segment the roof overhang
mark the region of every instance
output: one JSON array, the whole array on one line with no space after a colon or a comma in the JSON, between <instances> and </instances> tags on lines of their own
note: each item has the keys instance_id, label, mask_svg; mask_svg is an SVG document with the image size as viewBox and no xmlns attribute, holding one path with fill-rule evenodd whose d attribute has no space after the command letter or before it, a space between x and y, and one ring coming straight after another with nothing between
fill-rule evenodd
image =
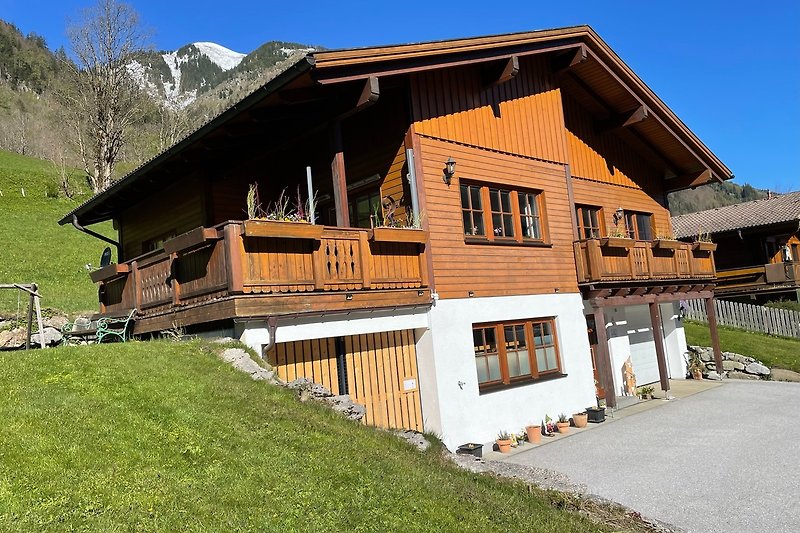
<instances>
[{"instance_id":1,"label":"roof overhang","mask_svg":"<svg viewBox=\"0 0 800 533\"><path fill-rule=\"evenodd\" d=\"M184 139L136 169L62 218L60 224L71 223L74 214L84 226L112 218L113 214L157 185L164 186L163 171L171 165L179 168L198 147L224 142L217 131L242 123L241 116L269 116L281 113L279 107L314 98L313 92L325 91L326 86L346 84L371 88L373 80L428 70L487 62L488 70L499 72L499 76L513 76L519 58L539 54L550 54L553 68L564 83L582 97L592 100L600 115L599 126L607 130L616 130L665 167L664 181L668 192L731 179L732 173L617 55L588 25L567 28L424 43L317 52L310 54Z\"/></svg>"}]
</instances>

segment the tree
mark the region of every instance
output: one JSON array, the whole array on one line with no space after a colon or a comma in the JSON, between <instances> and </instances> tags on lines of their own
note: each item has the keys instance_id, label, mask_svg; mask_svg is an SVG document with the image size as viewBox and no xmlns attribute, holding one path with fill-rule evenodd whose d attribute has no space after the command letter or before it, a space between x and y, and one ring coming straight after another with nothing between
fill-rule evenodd
<instances>
[{"instance_id":1,"label":"tree","mask_svg":"<svg viewBox=\"0 0 800 533\"><path fill-rule=\"evenodd\" d=\"M60 95L67 110L72 140L83 163L89 185L94 192L102 191L111 184L113 172L131 127L139 121L143 93L129 66L131 54L146 48L147 36L140 24L138 14L130 5L114 0L99 0L96 5L83 11L79 19L67 27L67 34L73 61L66 61L67 85Z\"/></svg>"}]
</instances>

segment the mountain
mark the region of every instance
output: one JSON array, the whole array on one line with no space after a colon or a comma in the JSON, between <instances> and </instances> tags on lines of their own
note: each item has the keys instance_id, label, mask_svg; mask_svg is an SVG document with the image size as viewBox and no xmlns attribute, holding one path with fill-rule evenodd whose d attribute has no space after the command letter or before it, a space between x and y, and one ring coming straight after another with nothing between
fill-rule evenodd
<instances>
[{"instance_id":1,"label":"mountain","mask_svg":"<svg viewBox=\"0 0 800 533\"><path fill-rule=\"evenodd\" d=\"M213 42L197 42L186 45L174 51L150 52L143 52L136 55L129 65L129 70L153 98L166 103L172 108L184 108L189 106L201 95L215 88L224 82L235 78L241 74L248 75L254 72L261 72L280 63L298 52L306 53L315 49L301 44L276 41L269 41L250 54L236 52Z\"/></svg>"},{"instance_id":2,"label":"mountain","mask_svg":"<svg viewBox=\"0 0 800 533\"><path fill-rule=\"evenodd\" d=\"M746 183L742 185L730 182L724 182L718 184L714 184L676 192L670 194L669 201L670 212L674 216L720 207L726 206L767 197L768 191L757 189Z\"/></svg>"}]
</instances>

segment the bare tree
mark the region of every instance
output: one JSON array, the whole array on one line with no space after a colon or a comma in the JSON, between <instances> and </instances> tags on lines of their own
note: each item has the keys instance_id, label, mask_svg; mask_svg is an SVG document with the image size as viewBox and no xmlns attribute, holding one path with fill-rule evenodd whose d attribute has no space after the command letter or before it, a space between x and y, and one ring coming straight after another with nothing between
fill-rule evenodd
<instances>
[{"instance_id":1,"label":"bare tree","mask_svg":"<svg viewBox=\"0 0 800 533\"><path fill-rule=\"evenodd\" d=\"M113 172L130 129L141 117L142 91L129 69L132 54L145 48L147 37L140 24L138 14L130 5L114 0L99 0L95 6L85 9L78 20L68 26L67 33L74 62L65 61L69 82L61 95L67 109L72 140L83 163L89 185L95 193L111 185Z\"/></svg>"},{"instance_id":2,"label":"bare tree","mask_svg":"<svg viewBox=\"0 0 800 533\"><path fill-rule=\"evenodd\" d=\"M159 105L158 109L159 115L159 151L162 151L170 147L189 133L191 126L190 119L186 110L181 107L177 99L170 99Z\"/></svg>"}]
</instances>

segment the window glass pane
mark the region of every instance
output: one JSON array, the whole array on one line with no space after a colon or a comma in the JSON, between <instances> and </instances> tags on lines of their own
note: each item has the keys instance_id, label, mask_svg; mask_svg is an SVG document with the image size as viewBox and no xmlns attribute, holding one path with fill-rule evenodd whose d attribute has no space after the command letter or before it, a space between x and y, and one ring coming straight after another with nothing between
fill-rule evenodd
<instances>
[{"instance_id":1,"label":"window glass pane","mask_svg":"<svg viewBox=\"0 0 800 533\"><path fill-rule=\"evenodd\" d=\"M516 352L511 352L507 353L509 375L512 377L521 375L520 374L519 364Z\"/></svg>"},{"instance_id":2,"label":"window glass pane","mask_svg":"<svg viewBox=\"0 0 800 533\"><path fill-rule=\"evenodd\" d=\"M462 213L464 232L467 235L475 235L474 230L472 222L472 217L470 212L464 212Z\"/></svg>"},{"instance_id":3,"label":"window glass pane","mask_svg":"<svg viewBox=\"0 0 800 533\"><path fill-rule=\"evenodd\" d=\"M470 207L469 196L469 189L467 185L460 185L461 200L461 204L462 208L467 209Z\"/></svg>"},{"instance_id":4,"label":"window glass pane","mask_svg":"<svg viewBox=\"0 0 800 533\"><path fill-rule=\"evenodd\" d=\"M503 236L502 221L502 216L499 214L493 214L492 217L493 231L494 235L499 236Z\"/></svg>"},{"instance_id":5,"label":"window glass pane","mask_svg":"<svg viewBox=\"0 0 800 533\"><path fill-rule=\"evenodd\" d=\"M638 238L641 240L652 240L651 229L651 219L649 214L636 214L636 220L638 232Z\"/></svg>"},{"instance_id":6,"label":"window glass pane","mask_svg":"<svg viewBox=\"0 0 800 533\"><path fill-rule=\"evenodd\" d=\"M513 236L513 215L503 215L503 236L509 236L509 237Z\"/></svg>"},{"instance_id":7,"label":"window glass pane","mask_svg":"<svg viewBox=\"0 0 800 533\"><path fill-rule=\"evenodd\" d=\"M503 212L511 212L511 206L510 191L499 191L501 199L502 207Z\"/></svg>"},{"instance_id":8,"label":"window glass pane","mask_svg":"<svg viewBox=\"0 0 800 533\"><path fill-rule=\"evenodd\" d=\"M498 355L492 355L488 357L488 366L489 380L493 381L501 379L501 374L500 370L499 357Z\"/></svg>"},{"instance_id":9,"label":"window glass pane","mask_svg":"<svg viewBox=\"0 0 800 533\"><path fill-rule=\"evenodd\" d=\"M489 374L488 365L485 357L476 358L476 363L479 383L485 382L489 380Z\"/></svg>"},{"instance_id":10,"label":"window glass pane","mask_svg":"<svg viewBox=\"0 0 800 533\"><path fill-rule=\"evenodd\" d=\"M489 193L490 197L490 206L492 211L500 211L500 206L499 193L500 191L496 189L490 189Z\"/></svg>"},{"instance_id":11,"label":"window glass pane","mask_svg":"<svg viewBox=\"0 0 800 533\"><path fill-rule=\"evenodd\" d=\"M521 376L524 375L531 375L530 363L528 354L528 350L521 350L516 352L518 360L519 373L515 375Z\"/></svg>"},{"instance_id":12,"label":"window glass pane","mask_svg":"<svg viewBox=\"0 0 800 533\"><path fill-rule=\"evenodd\" d=\"M470 192L472 203L472 209L478 210L482 209L481 197L480 192L480 188L476 186L470 186Z\"/></svg>"},{"instance_id":13,"label":"window glass pane","mask_svg":"<svg viewBox=\"0 0 800 533\"><path fill-rule=\"evenodd\" d=\"M473 217L473 235L482 235L480 236L486 235L483 220L483 218L480 213L476 213Z\"/></svg>"},{"instance_id":14,"label":"window glass pane","mask_svg":"<svg viewBox=\"0 0 800 533\"><path fill-rule=\"evenodd\" d=\"M536 348L536 353L537 367L540 373L541 372L545 371L547 368L546 356L545 349L541 348Z\"/></svg>"},{"instance_id":15,"label":"window glass pane","mask_svg":"<svg viewBox=\"0 0 800 533\"><path fill-rule=\"evenodd\" d=\"M598 215L599 214L597 209L588 209L587 212L589 215L590 219L590 223L589 225L593 228L599 228Z\"/></svg>"},{"instance_id":16,"label":"window glass pane","mask_svg":"<svg viewBox=\"0 0 800 533\"><path fill-rule=\"evenodd\" d=\"M547 364L546 370L554 370L557 368L556 351L555 346L551 346L546 348L545 349Z\"/></svg>"}]
</instances>

